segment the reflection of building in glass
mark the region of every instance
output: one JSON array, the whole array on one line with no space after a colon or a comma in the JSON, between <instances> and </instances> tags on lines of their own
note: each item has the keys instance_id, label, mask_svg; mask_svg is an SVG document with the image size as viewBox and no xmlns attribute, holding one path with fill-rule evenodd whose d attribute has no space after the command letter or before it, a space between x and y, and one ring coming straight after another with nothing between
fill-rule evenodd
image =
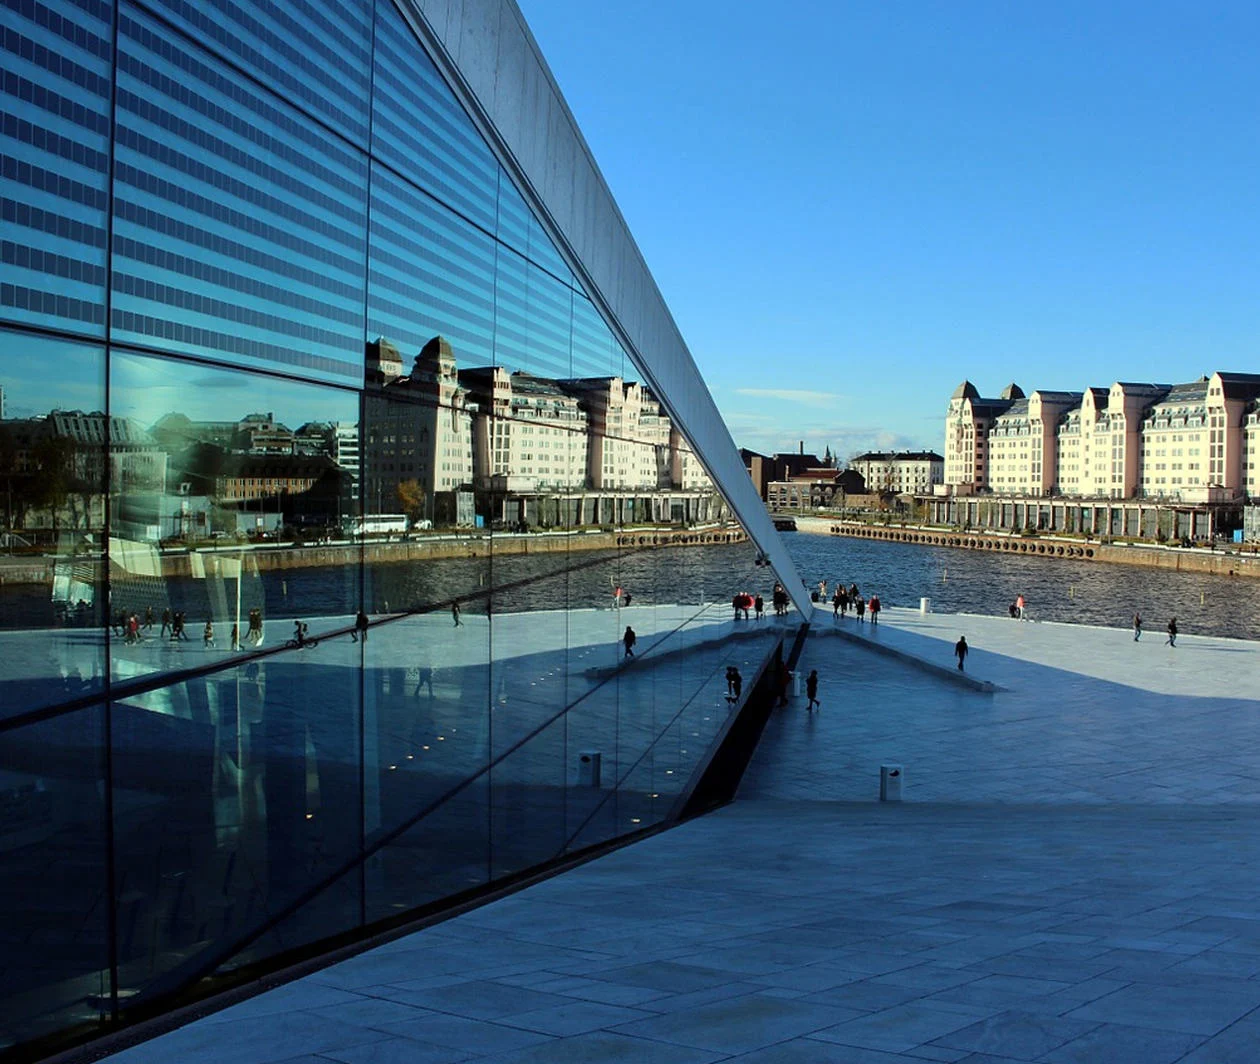
<instances>
[{"instance_id":1,"label":"reflection of building in glass","mask_svg":"<svg viewBox=\"0 0 1260 1064\"><path fill-rule=\"evenodd\" d=\"M678 816L731 717L721 673L735 659L752 682L797 635L793 618L732 630L730 593L802 587L740 467L720 417L528 33L493 0L239 0L229 3L46 1L5 6L5 269L0 291L0 384L10 419L0 420L0 838L6 874L0 944L0 1047L29 1057L324 950ZM640 633L633 663L622 660L626 626ZM471 83L502 66L504 91ZM598 780L580 770L591 751L602 758ZM350 639L361 611L368 637Z\"/></svg>"},{"instance_id":2,"label":"reflection of building in glass","mask_svg":"<svg viewBox=\"0 0 1260 1064\"><path fill-rule=\"evenodd\" d=\"M367 513L407 511L409 492L421 501L416 512L430 518L441 511L431 504L473 492L479 513L503 520L510 500L575 492L624 493L714 492L713 483L680 431L647 387L619 378L550 379L501 367L457 368L455 354L446 338L436 336L422 348L409 375L402 374L402 355L390 341L381 338L368 346L367 379L373 387L364 401L364 455ZM671 521L668 498L637 519ZM690 521L718 513L717 507L688 505L683 509Z\"/></svg>"}]
</instances>

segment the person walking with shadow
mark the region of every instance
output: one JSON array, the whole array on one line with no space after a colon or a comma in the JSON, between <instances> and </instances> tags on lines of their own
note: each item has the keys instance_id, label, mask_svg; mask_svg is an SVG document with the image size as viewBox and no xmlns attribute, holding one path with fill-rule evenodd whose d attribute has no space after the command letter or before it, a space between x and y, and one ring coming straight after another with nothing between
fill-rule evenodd
<instances>
[{"instance_id":1,"label":"person walking with shadow","mask_svg":"<svg viewBox=\"0 0 1260 1064\"><path fill-rule=\"evenodd\" d=\"M637 640L637 636L632 627L627 625L623 636L624 652L627 659L635 656L633 648Z\"/></svg>"},{"instance_id":2,"label":"person walking with shadow","mask_svg":"<svg viewBox=\"0 0 1260 1064\"><path fill-rule=\"evenodd\" d=\"M361 641L365 643L369 624L369 619L364 611L360 608L357 614L354 629L351 633L352 641L357 642Z\"/></svg>"},{"instance_id":3,"label":"person walking with shadow","mask_svg":"<svg viewBox=\"0 0 1260 1064\"><path fill-rule=\"evenodd\" d=\"M957 667L959 671L964 671L964 661L969 651L969 647L964 636L960 636L960 638L955 645L954 652L958 662Z\"/></svg>"},{"instance_id":4,"label":"person walking with shadow","mask_svg":"<svg viewBox=\"0 0 1260 1064\"><path fill-rule=\"evenodd\" d=\"M1175 648L1178 629L1176 617L1172 617L1168 623L1167 628L1168 637L1167 641L1167 645Z\"/></svg>"},{"instance_id":5,"label":"person walking with shadow","mask_svg":"<svg viewBox=\"0 0 1260 1064\"><path fill-rule=\"evenodd\" d=\"M817 670L811 670L806 682L806 687L808 699L807 710L812 711L816 706L820 707L820 702L817 697L819 680Z\"/></svg>"},{"instance_id":6,"label":"person walking with shadow","mask_svg":"<svg viewBox=\"0 0 1260 1064\"><path fill-rule=\"evenodd\" d=\"M1140 641L1142 631L1142 621L1140 612L1135 612L1133 620L1134 642Z\"/></svg>"},{"instance_id":7,"label":"person walking with shadow","mask_svg":"<svg viewBox=\"0 0 1260 1064\"><path fill-rule=\"evenodd\" d=\"M454 627L462 626L460 616L460 605L458 600L454 600L452 603L451 609Z\"/></svg>"}]
</instances>

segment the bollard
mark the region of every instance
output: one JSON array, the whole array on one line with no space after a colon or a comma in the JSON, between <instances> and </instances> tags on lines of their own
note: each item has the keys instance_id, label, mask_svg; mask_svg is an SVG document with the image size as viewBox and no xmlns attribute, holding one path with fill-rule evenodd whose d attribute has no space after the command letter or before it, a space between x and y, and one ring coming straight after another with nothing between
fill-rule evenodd
<instances>
[{"instance_id":1,"label":"bollard","mask_svg":"<svg viewBox=\"0 0 1260 1064\"><path fill-rule=\"evenodd\" d=\"M902 797L903 770L901 765L882 765L880 769L880 802L900 802Z\"/></svg>"},{"instance_id":2,"label":"bollard","mask_svg":"<svg viewBox=\"0 0 1260 1064\"><path fill-rule=\"evenodd\" d=\"M924 616L930 612L930 598L926 597L921 597L919 611Z\"/></svg>"}]
</instances>

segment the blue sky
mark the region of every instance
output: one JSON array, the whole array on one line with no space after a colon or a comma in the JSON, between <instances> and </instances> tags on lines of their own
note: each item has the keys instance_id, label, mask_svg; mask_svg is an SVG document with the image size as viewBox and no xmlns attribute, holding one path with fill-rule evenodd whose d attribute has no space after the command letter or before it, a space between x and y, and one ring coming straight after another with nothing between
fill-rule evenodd
<instances>
[{"instance_id":1,"label":"blue sky","mask_svg":"<svg viewBox=\"0 0 1260 1064\"><path fill-rule=\"evenodd\" d=\"M706 0L592 5L586 0L518 0L738 443L764 450L833 446L842 457L869 446L942 446L944 406L963 377L991 395L1013 378L1023 387L1077 390L1121 380L1181 381L1218 369L1260 372L1260 4L932 2L787 2L769 7Z\"/></svg>"}]
</instances>

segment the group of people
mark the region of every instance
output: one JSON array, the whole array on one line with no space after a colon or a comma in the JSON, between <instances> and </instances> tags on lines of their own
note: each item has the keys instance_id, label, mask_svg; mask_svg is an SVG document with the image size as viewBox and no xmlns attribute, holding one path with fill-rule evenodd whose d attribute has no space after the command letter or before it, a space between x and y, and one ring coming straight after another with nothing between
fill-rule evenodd
<instances>
[{"instance_id":1,"label":"group of people","mask_svg":"<svg viewBox=\"0 0 1260 1064\"><path fill-rule=\"evenodd\" d=\"M1178 631L1177 619L1174 615L1168 622L1166 628L1167 638L1164 644L1175 648ZM1142 630L1142 618L1140 612L1135 612L1133 620L1134 641L1140 641Z\"/></svg>"},{"instance_id":2,"label":"group of people","mask_svg":"<svg viewBox=\"0 0 1260 1064\"><path fill-rule=\"evenodd\" d=\"M125 644L132 645L143 643L148 638L145 634L153 628L157 620L153 606L145 607L143 615L134 610L120 609L113 614L110 625L112 631L123 637ZM161 610L159 638L175 643L188 641L186 612L179 610L173 610L168 607ZM248 626L246 638L254 647L263 642L262 612L261 608L251 608L248 613ZM215 630L212 618L207 617L202 630L204 647L215 647ZM231 649L240 650L239 626L233 623L231 630Z\"/></svg>"},{"instance_id":3,"label":"group of people","mask_svg":"<svg viewBox=\"0 0 1260 1064\"><path fill-rule=\"evenodd\" d=\"M855 582L846 588L842 582L838 582L831 597L833 608L833 617L846 617L851 606L858 623L865 623L865 615L869 612L871 625L877 625L882 604L877 594L872 594L869 598L864 598ZM819 584L819 599L825 602L828 586L827 581L823 580Z\"/></svg>"}]
</instances>

